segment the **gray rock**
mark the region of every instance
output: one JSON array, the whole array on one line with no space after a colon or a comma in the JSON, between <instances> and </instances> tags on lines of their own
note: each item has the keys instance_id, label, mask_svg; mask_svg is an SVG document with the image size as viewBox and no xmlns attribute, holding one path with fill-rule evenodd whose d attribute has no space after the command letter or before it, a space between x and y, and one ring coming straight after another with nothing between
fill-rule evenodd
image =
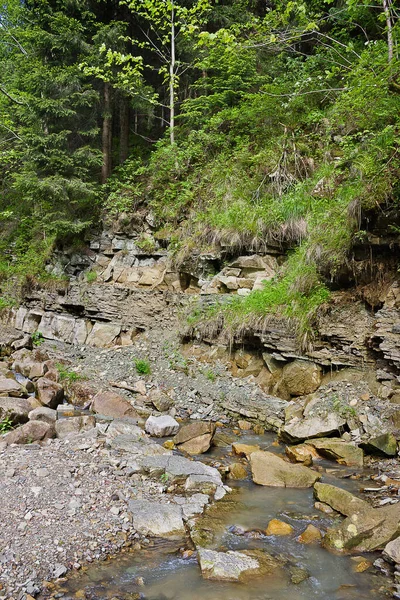
<instances>
[{"instance_id":1,"label":"gray rock","mask_svg":"<svg viewBox=\"0 0 400 600\"><path fill-rule=\"evenodd\" d=\"M26 391L18 382L11 378L0 376L0 396L14 397L18 397L26 395Z\"/></svg>"},{"instance_id":2,"label":"gray rock","mask_svg":"<svg viewBox=\"0 0 400 600\"><path fill-rule=\"evenodd\" d=\"M383 553L384 556L397 564L400 564L400 537L397 537L397 538L389 542L385 547Z\"/></svg>"},{"instance_id":3,"label":"gray rock","mask_svg":"<svg viewBox=\"0 0 400 600\"><path fill-rule=\"evenodd\" d=\"M56 420L57 416L57 412L54 410L44 406L33 409L28 415L29 420L43 421L50 424L54 424Z\"/></svg>"},{"instance_id":4,"label":"gray rock","mask_svg":"<svg viewBox=\"0 0 400 600\"><path fill-rule=\"evenodd\" d=\"M0 397L0 421L8 417L14 424L21 423L28 421L28 416L32 410L35 402L28 399Z\"/></svg>"},{"instance_id":5,"label":"gray rock","mask_svg":"<svg viewBox=\"0 0 400 600\"><path fill-rule=\"evenodd\" d=\"M131 500L129 503L129 510L132 516L132 525L141 534L164 538L178 537L182 537L185 533L182 510L180 506L170 504L164 505L157 502L151 502L139 500Z\"/></svg>"},{"instance_id":6,"label":"gray rock","mask_svg":"<svg viewBox=\"0 0 400 600\"><path fill-rule=\"evenodd\" d=\"M57 437L62 439L75 434L85 431L87 431L94 428L96 424L94 416L80 416L78 417L71 417L56 421L55 428L56 433Z\"/></svg>"},{"instance_id":7,"label":"gray rock","mask_svg":"<svg viewBox=\"0 0 400 600\"><path fill-rule=\"evenodd\" d=\"M156 417L150 416L147 420L145 426L145 430L150 435L156 437L165 437L170 436L176 434L179 429L179 423L169 415Z\"/></svg>"},{"instance_id":8,"label":"gray rock","mask_svg":"<svg viewBox=\"0 0 400 600\"><path fill-rule=\"evenodd\" d=\"M207 579L222 581L240 581L250 576L258 576L262 574L272 574L280 564L276 561L269 555L254 551L244 551L240 552L236 551L220 552L203 548L198 548L198 558L203 577Z\"/></svg>"},{"instance_id":9,"label":"gray rock","mask_svg":"<svg viewBox=\"0 0 400 600\"><path fill-rule=\"evenodd\" d=\"M29 421L18 428L4 435L0 438L2 441L6 441L8 445L13 443L20 444L27 444L49 438L54 436L54 430L52 426L41 421Z\"/></svg>"},{"instance_id":10,"label":"gray rock","mask_svg":"<svg viewBox=\"0 0 400 600\"><path fill-rule=\"evenodd\" d=\"M283 439L292 443L295 442L301 442L309 439L328 436L334 434L338 434L341 427L345 426L346 420L337 413L332 412L324 416L311 416L304 418L300 418L296 417L292 419L282 427L280 434Z\"/></svg>"}]
</instances>

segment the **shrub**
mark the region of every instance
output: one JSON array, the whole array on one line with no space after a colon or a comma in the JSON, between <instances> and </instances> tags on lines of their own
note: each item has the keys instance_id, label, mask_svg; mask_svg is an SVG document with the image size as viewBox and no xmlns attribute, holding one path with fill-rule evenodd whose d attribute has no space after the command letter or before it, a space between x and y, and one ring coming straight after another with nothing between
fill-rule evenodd
<instances>
[{"instance_id":1,"label":"shrub","mask_svg":"<svg viewBox=\"0 0 400 600\"><path fill-rule=\"evenodd\" d=\"M149 375L151 372L151 367L149 361L146 359L134 359L134 363L137 373L141 375Z\"/></svg>"}]
</instances>

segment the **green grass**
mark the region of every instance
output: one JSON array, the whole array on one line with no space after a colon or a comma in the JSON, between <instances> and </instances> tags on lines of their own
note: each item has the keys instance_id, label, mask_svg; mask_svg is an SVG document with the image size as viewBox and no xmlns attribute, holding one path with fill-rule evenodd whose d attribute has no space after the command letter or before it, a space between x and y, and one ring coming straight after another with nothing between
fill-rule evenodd
<instances>
[{"instance_id":1,"label":"green grass","mask_svg":"<svg viewBox=\"0 0 400 600\"><path fill-rule=\"evenodd\" d=\"M138 359L134 358L134 363L136 370L136 372L140 375L149 375L151 372L151 367L149 361L146 359Z\"/></svg>"},{"instance_id":2,"label":"green grass","mask_svg":"<svg viewBox=\"0 0 400 600\"><path fill-rule=\"evenodd\" d=\"M4 434L13 429L14 427L12 420L11 421L10 417L6 416L1 422L0 420L0 434Z\"/></svg>"},{"instance_id":3,"label":"green grass","mask_svg":"<svg viewBox=\"0 0 400 600\"><path fill-rule=\"evenodd\" d=\"M97 279L97 272L95 271L90 271L86 272L86 281L89 283L94 283Z\"/></svg>"},{"instance_id":4,"label":"green grass","mask_svg":"<svg viewBox=\"0 0 400 600\"><path fill-rule=\"evenodd\" d=\"M34 346L38 347L44 343L44 338L41 332L40 331L36 331L31 334L32 342Z\"/></svg>"},{"instance_id":5,"label":"green grass","mask_svg":"<svg viewBox=\"0 0 400 600\"><path fill-rule=\"evenodd\" d=\"M59 380L63 382L69 383L73 383L77 381L82 379L82 376L74 371L67 368L64 364L60 363L56 363L56 368L59 374Z\"/></svg>"}]
</instances>

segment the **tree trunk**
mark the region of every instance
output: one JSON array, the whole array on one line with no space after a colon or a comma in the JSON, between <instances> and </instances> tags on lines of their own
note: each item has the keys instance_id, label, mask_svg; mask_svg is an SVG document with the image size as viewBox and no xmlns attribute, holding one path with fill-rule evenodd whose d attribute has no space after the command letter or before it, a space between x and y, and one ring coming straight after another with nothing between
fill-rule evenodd
<instances>
[{"instance_id":1,"label":"tree trunk","mask_svg":"<svg viewBox=\"0 0 400 600\"><path fill-rule=\"evenodd\" d=\"M175 134L174 130L175 122L175 67L176 60L175 51L175 19L174 4L172 0L171 21L171 50L170 73L170 91L169 89L170 97L170 141L172 146L175 141Z\"/></svg>"},{"instance_id":2,"label":"tree trunk","mask_svg":"<svg viewBox=\"0 0 400 600\"><path fill-rule=\"evenodd\" d=\"M119 156L119 161L122 165L129 156L129 141L130 119L130 109L129 104L127 98L122 97L120 100L120 133Z\"/></svg>"},{"instance_id":3,"label":"tree trunk","mask_svg":"<svg viewBox=\"0 0 400 600\"><path fill-rule=\"evenodd\" d=\"M105 183L108 178L111 174L111 170L112 166L111 161L112 139L112 123L111 100L111 84L104 82L103 101L104 105L103 110L102 143L103 160L101 174L101 182Z\"/></svg>"},{"instance_id":4,"label":"tree trunk","mask_svg":"<svg viewBox=\"0 0 400 600\"><path fill-rule=\"evenodd\" d=\"M391 0L383 0L383 8L386 20L387 31L388 49L388 56L389 64L392 60L394 55L393 32L393 27L391 11Z\"/></svg>"}]
</instances>

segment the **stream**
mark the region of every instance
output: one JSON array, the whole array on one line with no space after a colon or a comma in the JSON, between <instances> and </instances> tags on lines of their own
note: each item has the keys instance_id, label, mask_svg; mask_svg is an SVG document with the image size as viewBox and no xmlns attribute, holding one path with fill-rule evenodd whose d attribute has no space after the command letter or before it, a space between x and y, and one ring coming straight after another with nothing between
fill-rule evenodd
<instances>
[{"instance_id":1,"label":"stream","mask_svg":"<svg viewBox=\"0 0 400 600\"><path fill-rule=\"evenodd\" d=\"M181 551L192 547L184 541L149 540L148 546L141 549L89 567L86 572L78 572L70 576L60 587L58 597L100 599L193 600L368 600L389 597L390 580L373 567L363 572L355 572L357 561L350 556L336 555L325 550L318 544L300 544L297 538L311 522L323 530L339 518L314 509L313 489L274 488L255 485L249 476L247 480L227 482L234 491L226 497L227 502L217 503L218 525L212 542L209 547L218 550L262 549L274 556L282 557L288 561L282 572L272 576L257 578L245 583L227 583L203 579L194 553ZM322 481L336 485L357 494L364 485L369 473L341 466L326 459L316 463L323 472ZM249 444L259 444L261 449L282 453L285 447L276 445L274 434L257 435L244 433L237 441ZM213 465L239 461L237 457L231 457L229 448L214 448L207 454L196 458ZM293 526L294 531L289 536L267 536L263 532L272 518L279 518ZM293 574L306 571L306 578L296 585L293 581ZM371 553L363 557L371 563L380 555ZM256 534L243 534L254 529Z\"/></svg>"}]
</instances>

